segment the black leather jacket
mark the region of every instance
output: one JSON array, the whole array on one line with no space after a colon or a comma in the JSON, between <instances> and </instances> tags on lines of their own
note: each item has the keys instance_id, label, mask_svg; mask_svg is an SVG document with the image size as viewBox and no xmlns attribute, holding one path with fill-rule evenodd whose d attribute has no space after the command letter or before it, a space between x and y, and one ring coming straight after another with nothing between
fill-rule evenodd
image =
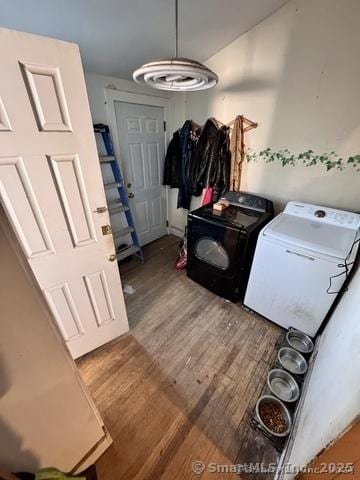
<instances>
[{"instance_id":1,"label":"black leather jacket","mask_svg":"<svg viewBox=\"0 0 360 480\"><path fill-rule=\"evenodd\" d=\"M205 185L206 187L210 186L213 187L213 201L215 202L229 189L230 181L231 159L231 153L229 147L230 142L229 135L229 128L223 125L218 131L215 137L210 151L209 160Z\"/></svg>"},{"instance_id":2,"label":"black leather jacket","mask_svg":"<svg viewBox=\"0 0 360 480\"><path fill-rule=\"evenodd\" d=\"M190 178L191 176L191 191L193 196L199 196L206 185L206 176L209 164L211 147L218 131L217 125L213 119L208 119L203 128L191 161Z\"/></svg>"},{"instance_id":3,"label":"black leather jacket","mask_svg":"<svg viewBox=\"0 0 360 480\"><path fill-rule=\"evenodd\" d=\"M219 128L215 120L211 118L207 120L200 133L198 126L188 119L181 129L174 133L166 154L163 185L169 185L174 188L179 188L177 208L190 209L191 196L199 196L205 187L213 187L213 200L216 201L229 187L230 175L229 128L224 126Z\"/></svg>"},{"instance_id":4,"label":"black leather jacket","mask_svg":"<svg viewBox=\"0 0 360 480\"><path fill-rule=\"evenodd\" d=\"M180 134L178 130L173 134L173 137L169 144L165 158L164 169L163 185L167 185L173 188L180 188L181 180L181 157L180 138Z\"/></svg>"},{"instance_id":5,"label":"black leather jacket","mask_svg":"<svg viewBox=\"0 0 360 480\"><path fill-rule=\"evenodd\" d=\"M199 127L195 123L188 119L184 124L180 131L181 166L180 181L180 186L178 194L177 208L184 208L189 210L192 196L191 185L192 174L191 169L194 153L196 150L199 137Z\"/></svg>"}]
</instances>

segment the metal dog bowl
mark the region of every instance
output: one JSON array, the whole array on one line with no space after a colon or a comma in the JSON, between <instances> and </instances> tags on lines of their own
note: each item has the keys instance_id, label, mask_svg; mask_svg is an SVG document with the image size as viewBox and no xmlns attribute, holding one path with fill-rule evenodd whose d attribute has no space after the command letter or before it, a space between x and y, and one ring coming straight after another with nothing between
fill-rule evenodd
<instances>
[{"instance_id":1,"label":"metal dog bowl","mask_svg":"<svg viewBox=\"0 0 360 480\"><path fill-rule=\"evenodd\" d=\"M283 401L288 402L295 402L299 398L300 390L298 385L296 381L291 374L281 369L273 369L268 373L267 382L268 386L272 393Z\"/></svg>"},{"instance_id":2,"label":"metal dog bowl","mask_svg":"<svg viewBox=\"0 0 360 480\"><path fill-rule=\"evenodd\" d=\"M289 330L286 335L286 340L289 345L296 350L302 353L308 354L312 352L314 348L313 342L310 337L303 333L299 331Z\"/></svg>"},{"instance_id":3,"label":"metal dog bowl","mask_svg":"<svg viewBox=\"0 0 360 480\"><path fill-rule=\"evenodd\" d=\"M297 351L292 348L284 347L279 349L278 356L278 360L283 368L294 374L302 375L306 372L308 367L307 362L303 356Z\"/></svg>"},{"instance_id":4,"label":"metal dog bowl","mask_svg":"<svg viewBox=\"0 0 360 480\"><path fill-rule=\"evenodd\" d=\"M290 414L287 408L283 403L283 402L274 396L268 395L264 395L258 399L255 409L256 416L258 421L262 427L268 432L273 435L279 437L284 437L288 435L291 429L292 421ZM260 410L262 405L266 405L267 404L275 404L280 410L282 414L283 418L285 422L285 428L283 432L279 433L275 432L269 427L265 424L260 414Z\"/></svg>"}]
</instances>

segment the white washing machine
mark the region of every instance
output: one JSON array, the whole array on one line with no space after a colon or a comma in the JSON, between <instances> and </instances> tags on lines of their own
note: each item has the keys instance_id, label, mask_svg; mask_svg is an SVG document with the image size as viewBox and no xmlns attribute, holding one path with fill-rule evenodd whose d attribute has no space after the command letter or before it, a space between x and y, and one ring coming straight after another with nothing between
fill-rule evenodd
<instances>
[{"instance_id":1,"label":"white washing machine","mask_svg":"<svg viewBox=\"0 0 360 480\"><path fill-rule=\"evenodd\" d=\"M342 286L355 258L359 243L360 214L314 205L292 201L288 203L284 211L263 228L259 235L244 302L245 306L285 328L293 327L306 333L311 336L315 335Z\"/></svg>"}]
</instances>

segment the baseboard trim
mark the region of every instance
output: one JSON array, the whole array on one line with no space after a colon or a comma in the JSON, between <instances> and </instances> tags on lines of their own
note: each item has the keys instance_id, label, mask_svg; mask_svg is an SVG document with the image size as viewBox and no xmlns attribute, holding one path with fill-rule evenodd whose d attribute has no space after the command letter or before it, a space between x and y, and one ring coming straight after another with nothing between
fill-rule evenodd
<instances>
[{"instance_id":1,"label":"baseboard trim","mask_svg":"<svg viewBox=\"0 0 360 480\"><path fill-rule=\"evenodd\" d=\"M175 226L171 225L169 227L169 233L174 235L180 238L183 238L184 234L184 230L181 229Z\"/></svg>"}]
</instances>

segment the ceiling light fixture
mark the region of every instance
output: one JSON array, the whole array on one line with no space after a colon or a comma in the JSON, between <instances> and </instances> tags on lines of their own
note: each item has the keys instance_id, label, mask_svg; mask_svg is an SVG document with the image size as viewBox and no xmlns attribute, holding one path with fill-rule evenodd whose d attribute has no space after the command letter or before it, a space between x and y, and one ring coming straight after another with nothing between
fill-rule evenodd
<instances>
[{"instance_id":1,"label":"ceiling light fixture","mask_svg":"<svg viewBox=\"0 0 360 480\"><path fill-rule=\"evenodd\" d=\"M218 82L218 76L204 65L192 59L182 58L178 58L178 0L175 0L175 57L157 60L144 65L134 71L133 76L134 81L140 84L145 84L153 88L161 90L180 91L193 91L204 90L215 86Z\"/></svg>"}]
</instances>

